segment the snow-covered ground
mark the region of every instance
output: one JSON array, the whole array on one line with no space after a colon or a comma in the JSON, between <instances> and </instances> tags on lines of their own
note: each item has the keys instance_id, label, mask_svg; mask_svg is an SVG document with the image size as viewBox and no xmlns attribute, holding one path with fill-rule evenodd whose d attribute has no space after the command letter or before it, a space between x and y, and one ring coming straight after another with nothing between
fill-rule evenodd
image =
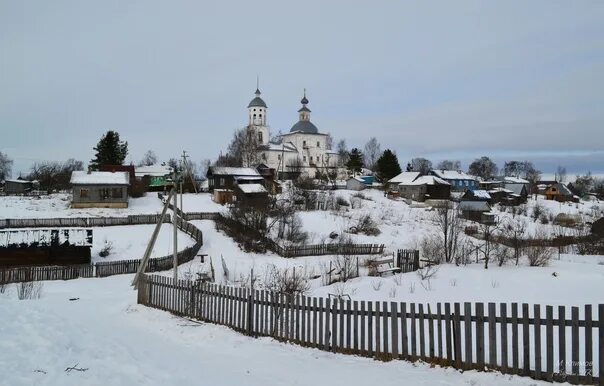
<instances>
[{"instance_id":1,"label":"snow-covered ground","mask_svg":"<svg viewBox=\"0 0 604 386\"><path fill-rule=\"evenodd\" d=\"M380 385L408 384L413 385L546 385L531 379L494 373L460 372L450 368L431 368L427 365L402 361L382 362L358 357L329 353L277 342L269 338L250 338L220 326L194 322L136 304L136 292L129 287L132 274L100 279L83 279L61 282L44 282L41 299L18 301L12 285L0 298L0 313L3 317L0 327L0 385L13 386L39 385L54 386L84 385L91 386L144 385L148 386L229 385L366 385L368 381ZM65 371L72 366L86 371Z\"/></svg>"},{"instance_id":2,"label":"snow-covered ground","mask_svg":"<svg viewBox=\"0 0 604 386\"><path fill-rule=\"evenodd\" d=\"M93 262L113 261L120 260L138 259L142 258L152 235L155 225L134 225L130 226L93 227L93 245L91 253ZM162 224L160 232L154 246L151 256L152 258L165 256L173 253L173 229L171 224ZM182 250L192 245L196 242L189 236L179 230L177 239L178 245L178 250ZM112 243L111 253L106 257L99 256L99 252L105 247L106 243Z\"/></svg>"},{"instance_id":3,"label":"snow-covered ground","mask_svg":"<svg viewBox=\"0 0 604 386\"><path fill-rule=\"evenodd\" d=\"M162 207L161 201L157 197L156 193L150 192L146 196L139 198L129 198L129 208L97 208L75 209L70 208L71 195L66 193L60 193L37 197L23 196L0 196L0 217L5 218L42 218L65 217L124 217L129 215L142 214L150 214L161 213Z\"/></svg>"}]
</instances>

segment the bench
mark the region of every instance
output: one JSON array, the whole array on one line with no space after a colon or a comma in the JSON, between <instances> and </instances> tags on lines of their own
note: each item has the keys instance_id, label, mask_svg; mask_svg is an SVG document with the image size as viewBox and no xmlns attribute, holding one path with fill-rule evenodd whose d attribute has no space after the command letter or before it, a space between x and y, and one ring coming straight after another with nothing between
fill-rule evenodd
<instances>
[{"instance_id":1,"label":"bench","mask_svg":"<svg viewBox=\"0 0 604 386\"><path fill-rule=\"evenodd\" d=\"M371 263L375 268L378 275L382 276L389 273L395 274L401 272L401 268L395 266L394 259L389 257L388 259L376 260Z\"/></svg>"}]
</instances>

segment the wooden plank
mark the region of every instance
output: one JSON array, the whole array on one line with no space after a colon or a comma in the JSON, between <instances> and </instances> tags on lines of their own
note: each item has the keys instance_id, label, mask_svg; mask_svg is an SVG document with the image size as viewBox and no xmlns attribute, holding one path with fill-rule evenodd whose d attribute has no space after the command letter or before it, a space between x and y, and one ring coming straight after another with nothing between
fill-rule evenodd
<instances>
[{"instance_id":1,"label":"wooden plank","mask_svg":"<svg viewBox=\"0 0 604 386\"><path fill-rule=\"evenodd\" d=\"M388 308L388 303L386 302L382 302L382 324L383 334L382 351L385 353L389 353L389 326L388 319L389 315Z\"/></svg>"},{"instance_id":2,"label":"wooden plank","mask_svg":"<svg viewBox=\"0 0 604 386\"><path fill-rule=\"evenodd\" d=\"M315 298L314 296L312 299L312 342L314 347L318 347L319 342L318 341L318 334L317 336L318 328L318 313L317 309L318 305L316 296Z\"/></svg>"},{"instance_id":3,"label":"wooden plank","mask_svg":"<svg viewBox=\"0 0 604 386\"><path fill-rule=\"evenodd\" d=\"M318 314L319 317L318 324L319 333L318 338L318 347L327 350L326 344L327 345L325 338L326 334L324 331L324 320L327 314L323 306L323 298L319 298L319 307L320 311Z\"/></svg>"},{"instance_id":4,"label":"wooden plank","mask_svg":"<svg viewBox=\"0 0 604 386\"><path fill-rule=\"evenodd\" d=\"M455 359L455 367L459 369L463 368L462 367L461 332L461 308L460 303L456 302L454 305L454 315L453 319L454 327L454 337Z\"/></svg>"},{"instance_id":5,"label":"wooden plank","mask_svg":"<svg viewBox=\"0 0 604 386\"><path fill-rule=\"evenodd\" d=\"M598 304L598 332L599 338L598 336L599 358L599 382L600 386L604 386L604 304Z\"/></svg>"},{"instance_id":6,"label":"wooden plank","mask_svg":"<svg viewBox=\"0 0 604 386\"><path fill-rule=\"evenodd\" d=\"M553 307L548 305L546 308L546 373L544 379L551 382L553 381L554 367L554 353L553 349L554 345L553 340Z\"/></svg>"},{"instance_id":7,"label":"wooden plank","mask_svg":"<svg viewBox=\"0 0 604 386\"><path fill-rule=\"evenodd\" d=\"M500 313L501 321L500 325L501 345L501 371L504 373L508 372L508 335L507 312L507 303L500 303Z\"/></svg>"},{"instance_id":8,"label":"wooden plank","mask_svg":"<svg viewBox=\"0 0 604 386\"><path fill-rule=\"evenodd\" d=\"M480 370L484 369L485 363L484 340L484 303L475 303L476 321L476 361L477 365Z\"/></svg>"},{"instance_id":9,"label":"wooden plank","mask_svg":"<svg viewBox=\"0 0 604 386\"><path fill-rule=\"evenodd\" d=\"M472 328L472 324L471 320L472 312L472 307L470 302L465 302L464 305L464 355L464 369L468 370L472 369L473 365L473 351Z\"/></svg>"},{"instance_id":10,"label":"wooden plank","mask_svg":"<svg viewBox=\"0 0 604 386\"><path fill-rule=\"evenodd\" d=\"M559 306L558 309L558 360L559 366L558 373L563 374L567 374L566 348L566 315L565 306Z\"/></svg>"},{"instance_id":11,"label":"wooden plank","mask_svg":"<svg viewBox=\"0 0 604 386\"><path fill-rule=\"evenodd\" d=\"M426 359L425 346L425 316L424 311L423 304L419 304L418 306L419 332L419 342L420 354L420 358L425 359Z\"/></svg>"},{"instance_id":12,"label":"wooden plank","mask_svg":"<svg viewBox=\"0 0 604 386\"><path fill-rule=\"evenodd\" d=\"M571 317L572 321L571 328L571 346L572 376L570 377L571 383L575 382L575 384L579 382L579 344L580 346L579 337L579 307L571 307Z\"/></svg>"},{"instance_id":13,"label":"wooden plank","mask_svg":"<svg viewBox=\"0 0 604 386\"><path fill-rule=\"evenodd\" d=\"M535 379L542 379L541 366L542 368L541 343L541 322L540 305L536 304L534 306L534 352L535 366L534 375Z\"/></svg>"},{"instance_id":14,"label":"wooden plank","mask_svg":"<svg viewBox=\"0 0 604 386\"><path fill-rule=\"evenodd\" d=\"M338 300L334 299L332 303L331 322L331 346L332 352L337 352L338 348L339 348L338 343L338 304Z\"/></svg>"},{"instance_id":15,"label":"wooden plank","mask_svg":"<svg viewBox=\"0 0 604 386\"><path fill-rule=\"evenodd\" d=\"M360 351L363 356L367 353L366 337L368 329L366 327L366 319L367 319L365 307L366 304L365 301L361 301L360 304Z\"/></svg>"},{"instance_id":16,"label":"wooden plank","mask_svg":"<svg viewBox=\"0 0 604 386\"><path fill-rule=\"evenodd\" d=\"M298 323L296 324L301 328L297 336L298 341L303 344L307 343L306 330L307 325L306 318L306 296L300 296L299 299Z\"/></svg>"},{"instance_id":17,"label":"wooden plank","mask_svg":"<svg viewBox=\"0 0 604 386\"><path fill-rule=\"evenodd\" d=\"M312 340L312 307L311 298L307 297L304 298L306 299L305 310L306 327L305 340L306 344L311 345L313 341Z\"/></svg>"},{"instance_id":18,"label":"wooden plank","mask_svg":"<svg viewBox=\"0 0 604 386\"><path fill-rule=\"evenodd\" d=\"M497 343L496 320L496 303L488 303L488 316L489 338L489 364L491 368L495 369L497 366Z\"/></svg>"},{"instance_id":19,"label":"wooden plank","mask_svg":"<svg viewBox=\"0 0 604 386\"><path fill-rule=\"evenodd\" d=\"M352 304L351 300L347 300L346 303L346 348L349 350L353 349L352 348L352 321L353 317Z\"/></svg>"},{"instance_id":20,"label":"wooden plank","mask_svg":"<svg viewBox=\"0 0 604 386\"><path fill-rule=\"evenodd\" d=\"M380 354L383 352L381 346L381 333L380 312L380 302L375 302L375 350L376 354Z\"/></svg>"},{"instance_id":21,"label":"wooden plank","mask_svg":"<svg viewBox=\"0 0 604 386\"><path fill-rule=\"evenodd\" d=\"M437 354L438 358L443 358L443 344L442 323L442 318L441 303L437 303L437 329L438 345Z\"/></svg>"},{"instance_id":22,"label":"wooden plank","mask_svg":"<svg viewBox=\"0 0 604 386\"><path fill-rule=\"evenodd\" d=\"M373 302L367 302L367 309L368 307L367 316L367 320L368 328L367 326L368 336L367 344L368 350L368 354L371 358L375 353L374 348L374 343L373 336L374 338L373 325Z\"/></svg>"},{"instance_id":23,"label":"wooden plank","mask_svg":"<svg viewBox=\"0 0 604 386\"><path fill-rule=\"evenodd\" d=\"M592 315L592 306L588 304L589 305L585 305L585 327L584 331L585 337L585 375L586 373L585 382L591 385L593 382L593 341L592 330L593 326Z\"/></svg>"},{"instance_id":24,"label":"wooden plank","mask_svg":"<svg viewBox=\"0 0 604 386\"><path fill-rule=\"evenodd\" d=\"M353 352L358 354L359 350L359 324L358 305L358 301L354 300L356 301L353 301L353 328L352 332L353 336Z\"/></svg>"},{"instance_id":25,"label":"wooden plank","mask_svg":"<svg viewBox=\"0 0 604 386\"><path fill-rule=\"evenodd\" d=\"M392 356L394 359L399 357L399 323L398 325L399 320L397 306L397 302L391 302L390 307L391 334L392 339L390 344Z\"/></svg>"},{"instance_id":26,"label":"wooden plank","mask_svg":"<svg viewBox=\"0 0 604 386\"><path fill-rule=\"evenodd\" d=\"M523 366L523 374L526 376L530 376L530 347L529 324L529 305L523 302L522 307L522 326L523 332L522 336Z\"/></svg>"},{"instance_id":27,"label":"wooden plank","mask_svg":"<svg viewBox=\"0 0 604 386\"><path fill-rule=\"evenodd\" d=\"M401 333L402 337L401 346L401 353L403 359L407 359L409 355L408 352L408 340L407 317L407 313L406 315L407 310L406 303L400 303L401 317Z\"/></svg>"},{"instance_id":28,"label":"wooden plank","mask_svg":"<svg viewBox=\"0 0 604 386\"><path fill-rule=\"evenodd\" d=\"M411 342L411 360L416 360L417 358L417 348L416 327L415 304L416 303L410 303L410 324L411 332L410 336Z\"/></svg>"},{"instance_id":29,"label":"wooden plank","mask_svg":"<svg viewBox=\"0 0 604 386\"><path fill-rule=\"evenodd\" d=\"M429 354L428 354L431 359L435 359L434 330L434 319L431 311L430 304L427 305L428 309L427 320L428 324L429 342Z\"/></svg>"},{"instance_id":30,"label":"wooden plank","mask_svg":"<svg viewBox=\"0 0 604 386\"><path fill-rule=\"evenodd\" d=\"M452 336L451 338L452 329L451 316L450 303L445 303L445 316L444 314L445 320L445 336L446 346L447 360L451 365L452 361Z\"/></svg>"},{"instance_id":31,"label":"wooden plank","mask_svg":"<svg viewBox=\"0 0 604 386\"><path fill-rule=\"evenodd\" d=\"M331 341L330 330L330 324L331 306L330 300L328 297L325 301L324 324L324 348L325 350L329 350L330 345Z\"/></svg>"},{"instance_id":32,"label":"wooden plank","mask_svg":"<svg viewBox=\"0 0 604 386\"><path fill-rule=\"evenodd\" d=\"M341 351L345 348L345 329L346 325L345 316L345 304L346 304L341 298L339 302L339 308L338 312L339 316L339 340L338 338L340 352Z\"/></svg>"}]
</instances>

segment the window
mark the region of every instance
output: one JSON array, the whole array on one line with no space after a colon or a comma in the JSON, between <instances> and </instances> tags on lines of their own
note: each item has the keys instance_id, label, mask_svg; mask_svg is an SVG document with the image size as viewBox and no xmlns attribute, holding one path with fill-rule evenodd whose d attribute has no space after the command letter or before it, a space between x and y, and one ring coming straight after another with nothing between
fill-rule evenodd
<instances>
[{"instance_id":1,"label":"window","mask_svg":"<svg viewBox=\"0 0 604 386\"><path fill-rule=\"evenodd\" d=\"M306 162L306 156L303 156L303 161Z\"/></svg>"},{"instance_id":2,"label":"window","mask_svg":"<svg viewBox=\"0 0 604 386\"><path fill-rule=\"evenodd\" d=\"M80 189L80 198L88 198L89 196L89 190L87 189L82 189L84 188Z\"/></svg>"},{"instance_id":3,"label":"window","mask_svg":"<svg viewBox=\"0 0 604 386\"><path fill-rule=\"evenodd\" d=\"M317 141L317 147L320 147L320 143L321 142Z\"/></svg>"},{"instance_id":4,"label":"window","mask_svg":"<svg viewBox=\"0 0 604 386\"><path fill-rule=\"evenodd\" d=\"M258 133L258 140L261 144L263 141L263 134L260 130Z\"/></svg>"},{"instance_id":5,"label":"window","mask_svg":"<svg viewBox=\"0 0 604 386\"><path fill-rule=\"evenodd\" d=\"M225 180L224 178L220 178L219 185L220 186L224 186L225 184Z\"/></svg>"},{"instance_id":6,"label":"window","mask_svg":"<svg viewBox=\"0 0 604 386\"><path fill-rule=\"evenodd\" d=\"M103 188L99 190L99 196L101 200L106 200L110 198L110 195L111 193L109 188Z\"/></svg>"},{"instance_id":7,"label":"window","mask_svg":"<svg viewBox=\"0 0 604 386\"><path fill-rule=\"evenodd\" d=\"M253 118L256 118L256 114L253 114Z\"/></svg>"},{"instance_id":8,"label":"window","mask_svg":"<svg viewBox=\"0 0 604 386\"><path fill-rule=\"evenodd\" d=\"M112 191L112 198L116 199L120 199L123 198L123 188L113 188Z\"/></svg>"}]
</instances>

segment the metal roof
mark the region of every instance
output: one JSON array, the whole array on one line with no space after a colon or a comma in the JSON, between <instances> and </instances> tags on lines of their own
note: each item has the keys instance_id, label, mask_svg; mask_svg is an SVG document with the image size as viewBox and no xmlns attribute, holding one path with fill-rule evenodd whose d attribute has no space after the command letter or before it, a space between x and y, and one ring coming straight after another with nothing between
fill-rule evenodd
<instances>
[{"instance_id":1,"label":"metal roof","mask_svg":"<svg viewBox=\"0 0 604 386\"><path fill-rule=\"evenodd\" d=\"M308 121L298 121L297 123L293 125L289 133L298 132L310 134L317 134L319 133L318 129L312 122Z\"/></svg>"}]
</instances>

